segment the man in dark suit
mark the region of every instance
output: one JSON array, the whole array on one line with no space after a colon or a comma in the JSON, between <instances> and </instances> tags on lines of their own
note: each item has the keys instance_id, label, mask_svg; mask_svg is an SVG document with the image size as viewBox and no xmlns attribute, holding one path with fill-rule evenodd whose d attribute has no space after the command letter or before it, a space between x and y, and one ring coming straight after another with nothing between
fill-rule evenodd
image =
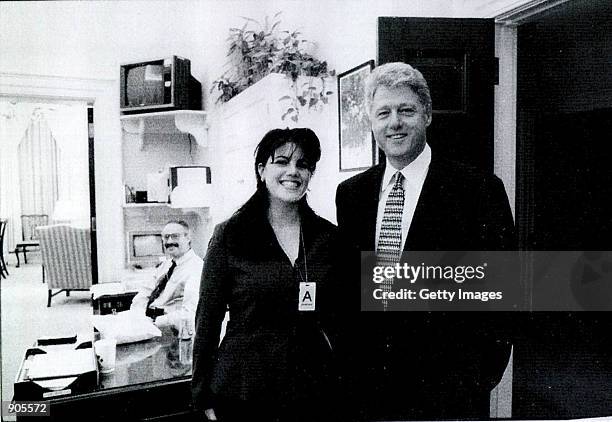
<instances>
[{"instance_id":1,"label":"man in dark suit","mask_svg":"<svg viewBox=\"0 0 612 422\"><path fill-rule=\"evenodd\" d=\"M386 156L386 161L339 184L336 196L338 226L348 254L345 267L355 275L347 277L348 289L358 290L360 251L376 251L379 258L388 262L398 262L400 251L510 250L515 248L515 236L511 212L502 182L495 176L442 158L426 144L426 130L432 120L431 100L427 83L419 71L404 63L388 63L375 69L366 82L366 104L375 140ZM467 312L360 312L358 298L348 303L343 353L347 364L347 385L353 395L352 406L358 406L358 417L369 420L468 418L487 418L489 414L489 393L501 378L509 358L511 343L504 321L507 316L499 313Z\"/></svg>"}]
</instances>

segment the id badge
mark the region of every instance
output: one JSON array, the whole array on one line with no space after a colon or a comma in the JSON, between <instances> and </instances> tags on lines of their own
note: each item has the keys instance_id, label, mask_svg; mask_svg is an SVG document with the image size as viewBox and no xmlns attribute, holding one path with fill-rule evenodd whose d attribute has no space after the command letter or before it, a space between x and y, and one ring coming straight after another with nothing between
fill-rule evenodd
<instances>
[{"instance_id":1,"label":"id badge","mask_svg":"<svg viewBox=\"0 0 612 422\"><path fill-rule=\"evenodd\" d=\"M298 309L300 311L314 311L316 308L316 282L300 282L299 286Z\"/></svg>"}]
</instances>

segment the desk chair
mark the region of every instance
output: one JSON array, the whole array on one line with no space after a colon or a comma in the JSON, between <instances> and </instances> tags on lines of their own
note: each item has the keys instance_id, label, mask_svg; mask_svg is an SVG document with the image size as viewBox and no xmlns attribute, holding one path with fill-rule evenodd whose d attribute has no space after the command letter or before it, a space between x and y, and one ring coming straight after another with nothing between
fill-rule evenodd
<instances>
[{"instance_id":1,"label":"desk chair","mask_svg":"<svg viewBox=\"0 0 612 422\"><path fill-rule=\"evenodd\" d=\"M17 263L16 267L20 267L19 253L20 249L23 254L25 264L27 264L27 248L36 248L40 246L36 229L39 226L47 225L49 220L48 215L42 214L34 214L30 215L21 215L22 225L22 231L23 241L17 243L14 251L17 259Z\"/></svg>"},{"instance_id":2,"label":"desk chair","mask_svg":"<svg viewBox=\"0 0 612 422\"><path fill-rule=\"evenodd\" d=\"M92 284L91 245L91 235L89 229L78 228L66 225L52 225L50 226L41 226L37 228L39 234L43 269L43 282L46 275L48 283L48 300L47 307L51 307L51 298L64 290L69 297L70 291L75 290L88 291ZM53 294L52 289L60 289Z\"/></svg>"},{"instance_id":3,"label":"desk chair","mask_svg":"<svg viewBox=\"0 0 612 422\"><path fill-rule=\"evenodd\" d=\"M4 257L4 240L7 223L8 221L5 219L0 219L0 274L1 278L5 278L9 275L6 263Z\"/></svg>"}]
</instances>

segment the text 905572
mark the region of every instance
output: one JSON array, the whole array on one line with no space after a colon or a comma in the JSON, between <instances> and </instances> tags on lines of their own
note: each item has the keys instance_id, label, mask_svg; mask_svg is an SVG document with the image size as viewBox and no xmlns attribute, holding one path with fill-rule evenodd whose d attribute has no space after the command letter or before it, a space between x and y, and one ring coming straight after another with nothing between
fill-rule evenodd
<instances>
[{"instance_id":1,"label":"text 905572","mask_svg":"<svg viewBox=\"0 0 612 422\"><path fill-rule=\"evenodd\" d=\"M24 416L49 416L50 414L49 403L44 401L17 401L13 402L7 401L2 401L2 415L7 416L11 415Z\"/></svg>"}]
</instances>

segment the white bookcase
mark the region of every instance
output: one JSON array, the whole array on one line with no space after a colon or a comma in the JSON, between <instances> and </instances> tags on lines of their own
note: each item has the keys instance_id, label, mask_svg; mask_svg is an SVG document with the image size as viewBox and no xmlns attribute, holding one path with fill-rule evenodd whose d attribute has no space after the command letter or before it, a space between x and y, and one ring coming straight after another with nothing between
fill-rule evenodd
<instances>
[{"instance_id":1,"label":"white bookcase","mask_svg":"<svg viewBox=\"0 0 612 422\"><path fill-rule=\"evenodd\" d=\"M147 191L147 174L162 170L167 172L170 166L210 166L211 159L208 144L207 112L202 111L180 110L176 111L157 112L125 115L120 116L122 131L122 167L124 184L130 186L136 191ZM201 201L191 203L184 203L180 205L168 203L135 203L126 201L123 206L124 241L127 249L127 235L129 231L161 230L168 220L185 220L192 229L192 246L197 255L204 256L212 228L210 226L210 210L213 206L202 206Z\"/></svg>"}]
</instances>

